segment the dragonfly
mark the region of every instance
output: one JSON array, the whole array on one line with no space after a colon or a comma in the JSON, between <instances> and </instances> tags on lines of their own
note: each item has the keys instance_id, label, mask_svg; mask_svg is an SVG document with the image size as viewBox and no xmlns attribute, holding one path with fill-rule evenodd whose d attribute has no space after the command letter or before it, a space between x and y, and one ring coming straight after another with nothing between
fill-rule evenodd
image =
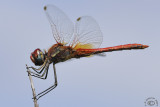
<instances>
[{"instance_id":1,"label":"dragonfly","mask_svg":"<svg viewBox=\"0 0 160 107\"><path fill-rule=\"evenodd\" d=\"M38 68L36 68L32 66L27 68L34 70L32 71L31 72L32 76L42 79L46 79L48 74L48 71L50 64L53 64L54 76L54 84L45 90L35 96L38 99L46 94L52 90L58 85L56 71L55 64L62 62L64 62L70 59L75 58L80 59L78 58L92 56L97 54L101 54L104 52L120 51L124 50L139 49L144 49L150 46L146 45L136 43L121 45L110 47L103 48L99 48L102 42L103 38L102 33L98 24L95 19L90 16L83 16L76 19L75 26L73 23L64 12L55 6L53 5L46 5L45 7L44 5L44 10L47 17L51 26L53 36L56 42L57 43L53 45L46 51L47 50L42 51L38 48L33 51L30 56L31 61L37 66L41 66Z\"/></svg>"}]
</instances>

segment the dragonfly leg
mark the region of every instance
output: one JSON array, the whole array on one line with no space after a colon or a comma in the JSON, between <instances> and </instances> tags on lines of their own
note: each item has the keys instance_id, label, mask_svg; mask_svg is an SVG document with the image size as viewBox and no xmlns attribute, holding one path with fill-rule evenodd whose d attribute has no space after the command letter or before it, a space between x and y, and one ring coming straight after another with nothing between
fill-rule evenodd
<instances>
[{"instance_id":1,"label":"dragonfly leg","mask_svg":"<svg viewBox=\"0 0 160 107\"><path fill-rule=\"evenodd\" d=\"M42 75L37 74L33 72L31 72L32 74L30 75L41 79L46 79L48 75L48 73L49 65L46 69L45 67L45 70ZM45 74L45 78L44 76Z\"/></svg>"},{"instance_id":2,"label":"dragonfly leg","mask_svg":"<svg viewBox=\"0 0 160 107\"><path fill-rule=\"evenodd\" d=\"M38 69L31 66L32 67L28 67L28 68L32 68L35 72L39 74L42 73L43 70L46 65L47 61L47 59L46 59L42 66L38 68ZM39 71L40 70L42 71Z\"/></svg>"},{"instance_id":3,"label":"dragonfly leg","mask_svg":"<svg viewBox=\"0 0 160 107\"><path fill-rule=\"evenodd\" d=\"M54 85L51 86L45 90L38 94L37 95L35 98L37 98L37 100L51 91L55 88L56 88L57 84L58 86L57 79L57 78L55 66L53 63L54 75L55 80Z\"/></svg>"},{"instance_id":4,"label":"dragonfly leg","mask_svg":"<svg viewBox=\"0 0 160 107\"><path fill-rule=\"evenodd\" d=\"M48 74L49 64L49 63L45 66L44 66L40 72L42 72L44 70L43 74L41 75L38 74L31 71L30 70L31 76L32 76L42 79L46 79ZM28 70L30 69L28 68L27 68ZM45 78L44 76L45 74Z\"/></svg>"},{"instance_id":5,"label":"dragonfly leg","mask_svg":"<svg viewBox=\"0 0 160 107\"><path fill-rule=\"evenodd\" d=\"M36 73L31 71L31 73L35 75L40 76L40 72L41 73L44 71L45 67L45 65L41 70L41 71L37 73L36 71ZM34 71L35 71L35 70L34 69Z\"/></svg>"}]
</instances>

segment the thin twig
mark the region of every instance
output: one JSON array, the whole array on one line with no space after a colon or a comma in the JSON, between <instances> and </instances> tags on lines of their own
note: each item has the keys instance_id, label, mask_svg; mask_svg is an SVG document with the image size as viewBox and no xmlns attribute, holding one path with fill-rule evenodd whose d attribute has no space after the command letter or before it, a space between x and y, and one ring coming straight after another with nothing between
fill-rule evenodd
<instances>
[{"instance_id":1,"label":"thin twig","mask_svg":"<svg viewBox=\"0 0 160 107\"><path fill-rule=\"evenodd\" d=\"M26 64L26 66L27 70L30 81L33 95L34 107L39 107L38 103L37 102L36 94L33 82L31 74L31 72L28 67Z\"/></svg>"}]
</instances>

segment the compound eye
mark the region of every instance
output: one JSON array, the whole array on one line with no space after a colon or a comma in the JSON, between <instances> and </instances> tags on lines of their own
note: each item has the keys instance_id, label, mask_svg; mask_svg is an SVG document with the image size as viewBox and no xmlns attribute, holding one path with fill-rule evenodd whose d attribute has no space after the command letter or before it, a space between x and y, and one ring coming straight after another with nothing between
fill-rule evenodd
<instances>
[{"instance_id":1,"label":"compound eye","mask_svg":"<svg viewBox=\"0 0 160 107\"><path fill-rule=\"evenodd\" d=\"M39 66L43 64L45 59L45 55L44 54L40 49L36 49L33 53L32 51L30 58L35 65L39 65Z\"/></svg>"},{"instance_id":2,"label":"compound eye","mask_svg":"<svg viewBox=\"0 0 160 107\"><path fill-rule=\"evenodd\" d=\"M41 54L40 53L39 49L38 51L37 49L37 55Z\"/></svg>"},{"instance_id":3,"label":"compound eye","mask_svg":"<svg viewBox=\"0 0 160 107\"><path fill-rule=\"evenodd\" d=\"M32 53L30 57L31 61L34 63L35 63L34 54Z\"/></svg>"},{"instance_id":4,"label":"compound eye","mask_svg":"<svg viewBox=\"0 0 160 107\"><path fill-rule=\"evenodd\" d=\"M34 62L33 53L31 56L31 60L33 60Z\"/></svg>"}]
</instances>

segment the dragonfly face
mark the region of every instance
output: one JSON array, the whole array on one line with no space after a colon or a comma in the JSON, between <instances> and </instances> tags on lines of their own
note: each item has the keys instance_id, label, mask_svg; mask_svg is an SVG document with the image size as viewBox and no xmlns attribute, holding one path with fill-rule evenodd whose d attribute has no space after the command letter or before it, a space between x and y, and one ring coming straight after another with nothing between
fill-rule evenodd
<instances>
[{"instance_id":1,"label":"dragonfly face","mask_svg":"<svg viewBox=\"0 0 160 107\"><path fill-rule=\"evenodd\" d=\"M30 58L34 64L39 66L43 64L45 60L45 56L43 52L38 48L39 49L37 49L33 52L31 54Z\"/></svg>"}]
</instances>

